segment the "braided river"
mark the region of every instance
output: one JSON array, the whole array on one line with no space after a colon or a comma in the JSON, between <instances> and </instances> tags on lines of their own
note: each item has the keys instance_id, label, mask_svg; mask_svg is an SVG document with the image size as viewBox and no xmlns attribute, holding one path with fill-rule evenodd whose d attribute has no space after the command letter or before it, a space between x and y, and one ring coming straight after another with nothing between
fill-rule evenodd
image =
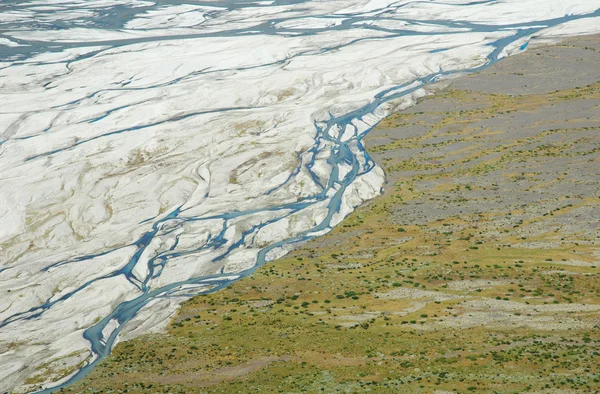
<instances>
[{"instance_id":1,"label":"braided river","mask_svg":"<svg viewBox=\"0 0 600 394\"><path fill-rule=\"evenodd\" d=\"M483 69L505 57L570 36L600 32L600 0L267 0L194 1L190 0L3 0L0 4L0 392L54 392L87 375L109 353L117 341L164 329L182 301L199 294L217 291L292 250L294 246L331 230L361 203L380 195L385 179L382 169L367 155L363 137L389 113L408 107L427 94L428 85Z\"/></svg>"}]
</instances>

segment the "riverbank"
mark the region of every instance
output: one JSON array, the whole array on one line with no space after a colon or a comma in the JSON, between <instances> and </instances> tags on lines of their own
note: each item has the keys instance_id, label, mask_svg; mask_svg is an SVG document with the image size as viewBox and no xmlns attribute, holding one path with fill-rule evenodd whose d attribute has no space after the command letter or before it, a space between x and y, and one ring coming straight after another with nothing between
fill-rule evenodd
<instances>
[{"instance_id":1,"label":"riverbank","mask_svg":"<svg viewBox=\"0 0 600 394\"><path fill-rule=\"evenodd\" d=\"M452 81L451 85L409 109L390 116L367 136L368 152L385 171L387 180L383 196L356 210L328 235L312 240L280 261L265 265L254 274L217 293L186 301L166 334L147 335L119 344L89 377L65 390L75 392L332 392L494 392L540 392L593 391L599 388L598 317L600 310L600 209L599 182L600 146L598 110L600 103L599 36L573 38L552 47L538 48L502 61L485 71ZM52 371L40 371L41 378Z\"/></svg>"}]
</instances>

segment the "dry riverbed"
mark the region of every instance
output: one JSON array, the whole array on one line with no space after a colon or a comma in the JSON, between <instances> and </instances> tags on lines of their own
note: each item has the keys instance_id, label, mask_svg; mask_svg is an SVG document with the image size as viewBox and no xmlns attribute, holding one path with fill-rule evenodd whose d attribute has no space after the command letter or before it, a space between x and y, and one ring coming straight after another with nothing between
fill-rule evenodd
<instances>
[{"instance_id":1,"label":"dry riverbed","mask_svg":"<svg viewBox=\"0 0 600 394\"><path fill-rule=\"evenodd\" d=\"M64 391L84 393L185 393L314 392L432 393L595 392L600 388L600 42L599 36L574 38L552 47L537 48L501 62L482 73L461 78L411 108L388 117L365 141L370 153L385 170L387 178L384 195L356 210L348 219L329 234L301 246L285 258L265 266L249 277L216 294L197 297L185 303L165 334L148 335L118 344L113 353L89 377Z\"/></svg>"}]
</instances>

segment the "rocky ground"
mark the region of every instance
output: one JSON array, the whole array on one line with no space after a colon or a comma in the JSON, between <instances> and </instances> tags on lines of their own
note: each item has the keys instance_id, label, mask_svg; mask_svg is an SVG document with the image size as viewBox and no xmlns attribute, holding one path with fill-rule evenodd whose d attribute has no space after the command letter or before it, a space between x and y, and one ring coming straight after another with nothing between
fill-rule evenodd
<instances>
[{"instance_id":1,"label":"rocky ground","mask_svg":"<svg viewBox=\"0 0 600 394\"><path fill-rule=\"evenodd\" d=\"M198 297L186 302L166 334L144 336L119 344L111 355L88 378L64 391L68 392L163 393L337 392L352 393L540 392L547 393L594 392L600 390L600 72L600 36L578 37L550 47L530 49L525 53L503 61L481 73L461 78L411 108L387 118L366 138L369 152L387 173L384 195L359 209L331 233L307 243L283 259L265 266L253 275L216 294Z\"/></svg>"}]
</instances>

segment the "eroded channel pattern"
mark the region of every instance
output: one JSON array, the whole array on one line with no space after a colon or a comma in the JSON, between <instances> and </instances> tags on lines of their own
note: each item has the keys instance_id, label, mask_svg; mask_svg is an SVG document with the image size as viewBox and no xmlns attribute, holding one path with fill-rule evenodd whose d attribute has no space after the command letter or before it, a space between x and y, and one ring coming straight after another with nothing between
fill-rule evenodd
<instances>
[{"instance_id":1,"label":"eroded channel pattern","mask_svg":"<svg viewBox=\"0 0 600 394\"><path fill-rule=\"evenodd\" d=\"M8 1L0 5L0 358L0 390L31 391L42 385L53 391L85 376L110 350L117 339L162 328L182 300L199 293L217 291L290 250L295 244L328 232L361 202L379 195L384 173L363 150L362 137L392 110L410 105L429 83L463 72L477 71L530 45L599 29L600 1L406 1L118 1Z\"/></svg>"}]
</instances>

